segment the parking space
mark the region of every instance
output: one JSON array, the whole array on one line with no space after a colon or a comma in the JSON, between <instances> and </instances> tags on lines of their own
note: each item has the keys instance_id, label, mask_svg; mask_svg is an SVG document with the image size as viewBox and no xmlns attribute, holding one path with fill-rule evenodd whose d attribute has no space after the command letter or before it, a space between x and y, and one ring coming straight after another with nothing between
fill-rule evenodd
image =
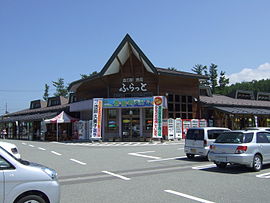
<instances>
[{"instance_id":1,"label":"parking space","mask_svg":"<svg viewBox=\"0 0 270 203\"><path fill-rule=\"evenodd\" d=\"M23 158L55 168L58 172L62 191L61 198L61 202L77 202L79 198L81 202L209 202L257 202L257 197L259 197L261 202L268 202L269 197L267 188L269 184L270 172L270 166L266 164L260 172L252 172L247 168L239 166L229 166L224 169L217 168L214 164L208 161L203 157L196 156L194 159L187 159L184 153L183 145L176 145L158 146L154 145L144 146L95 147L76 145L61 145L54 143L11 141L18 146Z\"/></svg>"}]
</instances>

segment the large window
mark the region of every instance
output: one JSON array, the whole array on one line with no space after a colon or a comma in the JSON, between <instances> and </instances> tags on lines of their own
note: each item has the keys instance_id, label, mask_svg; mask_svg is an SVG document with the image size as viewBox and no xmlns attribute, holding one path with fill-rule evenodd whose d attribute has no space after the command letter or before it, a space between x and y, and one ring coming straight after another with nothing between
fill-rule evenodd
<instances>
[{"instance_id":1,"label":"large window","mask_svg":"<svg viewBox=\"0 0 270 203\"><path fill-rule=\"evenodd\" d=\"M144 127L145 125L145 130L152 130L153 124L153 108L146 108L145 111L145 123Z\"/></svg>"},{"instance_id":2,"label":"large window","mask_svg":"<svg viewBox=\"0 0 270 203\"><path fill-rule=\"evenodd\" d=\"M193 113L192 104L192 96L181 95L173 94L169 94L168 97L168 104L169 118L177 118L188 119L192 119L192 111Z\"/></svg>"},{"instance_id":3,"label":"large window","mask_svg":"<svg viewBox=\"0 0 270 203\"><path fill-rule=\"evenodd\" d=\"M107 112L107 116L108 114L107 119L108 117L107 121L107 125L106 127L108 131L113 131L117 130L117 110L115 109L108 109Z\"/></svg>"}]
</instances>

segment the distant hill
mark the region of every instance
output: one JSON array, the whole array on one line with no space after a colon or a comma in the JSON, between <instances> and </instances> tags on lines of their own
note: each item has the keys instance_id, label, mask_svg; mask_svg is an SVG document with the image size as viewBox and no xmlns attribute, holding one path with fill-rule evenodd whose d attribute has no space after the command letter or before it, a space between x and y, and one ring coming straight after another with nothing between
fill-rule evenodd
<instances>
[{"instance_id":1,"label":"distant hill","mask_svg":"<svg viewBox=\"0 0 270 203\"><path fill-rule=\"evenodd\" d=\"M270 79L264 79L262 80L254 80L250 82L244 82L233 84L229 86L227 86L221 89L217 89L215 93L218 94L227 95L232 92L238 90L245 90L252 91L256 93L259 92L266 92L270 93Z\"/></svg>"}]
</instances>

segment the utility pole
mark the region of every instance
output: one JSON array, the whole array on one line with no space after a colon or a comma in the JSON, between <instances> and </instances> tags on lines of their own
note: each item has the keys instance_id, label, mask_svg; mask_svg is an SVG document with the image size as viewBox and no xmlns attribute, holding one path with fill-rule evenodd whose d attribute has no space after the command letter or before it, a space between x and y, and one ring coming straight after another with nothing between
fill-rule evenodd
<instances>
[{"instance_id":1,"label":"utility pole","mask_svg":"<svg viewBox=\"0 0 270 203\"><path fill-rule=\"evenodd\" d=\"M5 110L5 114L8 114L7 107L7 103L6 101Z\"/></svg>"}]
</instances>

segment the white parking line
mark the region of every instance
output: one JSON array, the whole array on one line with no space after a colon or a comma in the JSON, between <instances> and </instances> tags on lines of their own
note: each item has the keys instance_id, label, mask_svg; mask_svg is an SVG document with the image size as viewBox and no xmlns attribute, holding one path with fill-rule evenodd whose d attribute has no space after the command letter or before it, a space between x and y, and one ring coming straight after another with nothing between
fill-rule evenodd
<instances>
[{"instance_id":1,"label":"white parking line","mask_svg":"<svg viewBox=\"0 0 270 203\"><path fill-rule=\"evenodd\" d=\"M22 144L24 145L28 145L27 144L23 142Z\"/></svg>"},{"instance_id":2,"label":"white parking line","mask_svg":"<svg viewBox=\"0 0 270 203\"><path fill-rule=\"evenodd\" d=\"M27 146L34 147L34 145L30 145L30 144Z\"/></svg>"},{"instance_id":3,"label":"white parking line","mask_svg":"<svg viewBox=\"0 0 270 203\"><path fill-rule=\"evenodd\" d=\"M78 163L82 165L86 165L86 163L79 161L75 159L69 159L72 161Z\"/></svg>"},{"instance_id":4,"label":"white parking line","mask_svg":"<svg viewBox=\"0 0 270 203\"><path fill-rule=\"evenodd\" d=\"M142 154L143 153L147 153L154 152L156 151L144 151L146 152L142 152L130 153L127 154L131 155L141 157L155 159L160 159L160 157L151 156Z\"/></svg>"},{"instance_id":5,"label":"white parking line","mask_svg":"<svg viewBox=\"0 0 270 203\"><path fill-rule=\"evenodd\" d=\"M44 151L46 150L46 149L39 147L37 148Z\"/></svg>"},{"instance_id":6,"label":"white parking line","mask_svg":"<svg viewBox=\"0 0 270 203\"><path fill-rule=\"evenodd\" d=\"M179 148L176 150L183 150L185 148Z\"/></svg>"},{"instance_id":7,"label":"white parking line","mask_svg":"<svg viewBox=\"0 0 270 203\"><path fill-rule=\"evenodd\" d=\"M186 158L186 156L183 156L179 157L174 157L161 159L153 160L148 160L148 162L157 162L161 161L174 160L185 158Z\"/></svg>"},{"instance_id":8,"label":"white parking line","mask_svg":"<svg viewBox=\"0 0 270 203\"><path fill-rule=\"evenodd\" d=\"M189 195L182 193L171 190L163 190L168 193L169 193L183 197L197 201L203 203L215 203L211 201L210 201L200 198Z\"/></svg>"},{"instance_id":9,"label":"white parking line","mask_svg":"<svg viewBox=\"0 0 270 203\"><path fill-rule=\"evenodd\" d=\"M270 178L270 171L269 173L259 174L261 175L256 175L256 177L261 178L266 178L266 179Z\"/></svg>"},{"instance_id":10,"label":"white parking line","mask_svg":"<svg viewBox=\"0 0 270 203\"><path fill-rule=\"evenodd\" d=\"M56 155L60 156L63 155L59 153L54 151L52 151L50 152Z\"/></svg>"},{"instance_id":11,"label":"white parking line","mask_svg":"<svg viewBox=\"0 0 270 203\"><path fill-rule=\"evenodd\" d=\"M111 172L105 171L101 171L104 173L117 177L124 180L130 180L130 178L125 177Z\"/></svg>"},{"instance_id":12,"label":"white parking line","mask_svg":"<svg viewBox=\"0 0 270 203\"><path fill-rule=\"evenodd\" d=\"M198 170L212 168L217 166L214 164L207 164L209 165L204 165L192 167L192 169Z\"/></svg>"}]
</instances>

